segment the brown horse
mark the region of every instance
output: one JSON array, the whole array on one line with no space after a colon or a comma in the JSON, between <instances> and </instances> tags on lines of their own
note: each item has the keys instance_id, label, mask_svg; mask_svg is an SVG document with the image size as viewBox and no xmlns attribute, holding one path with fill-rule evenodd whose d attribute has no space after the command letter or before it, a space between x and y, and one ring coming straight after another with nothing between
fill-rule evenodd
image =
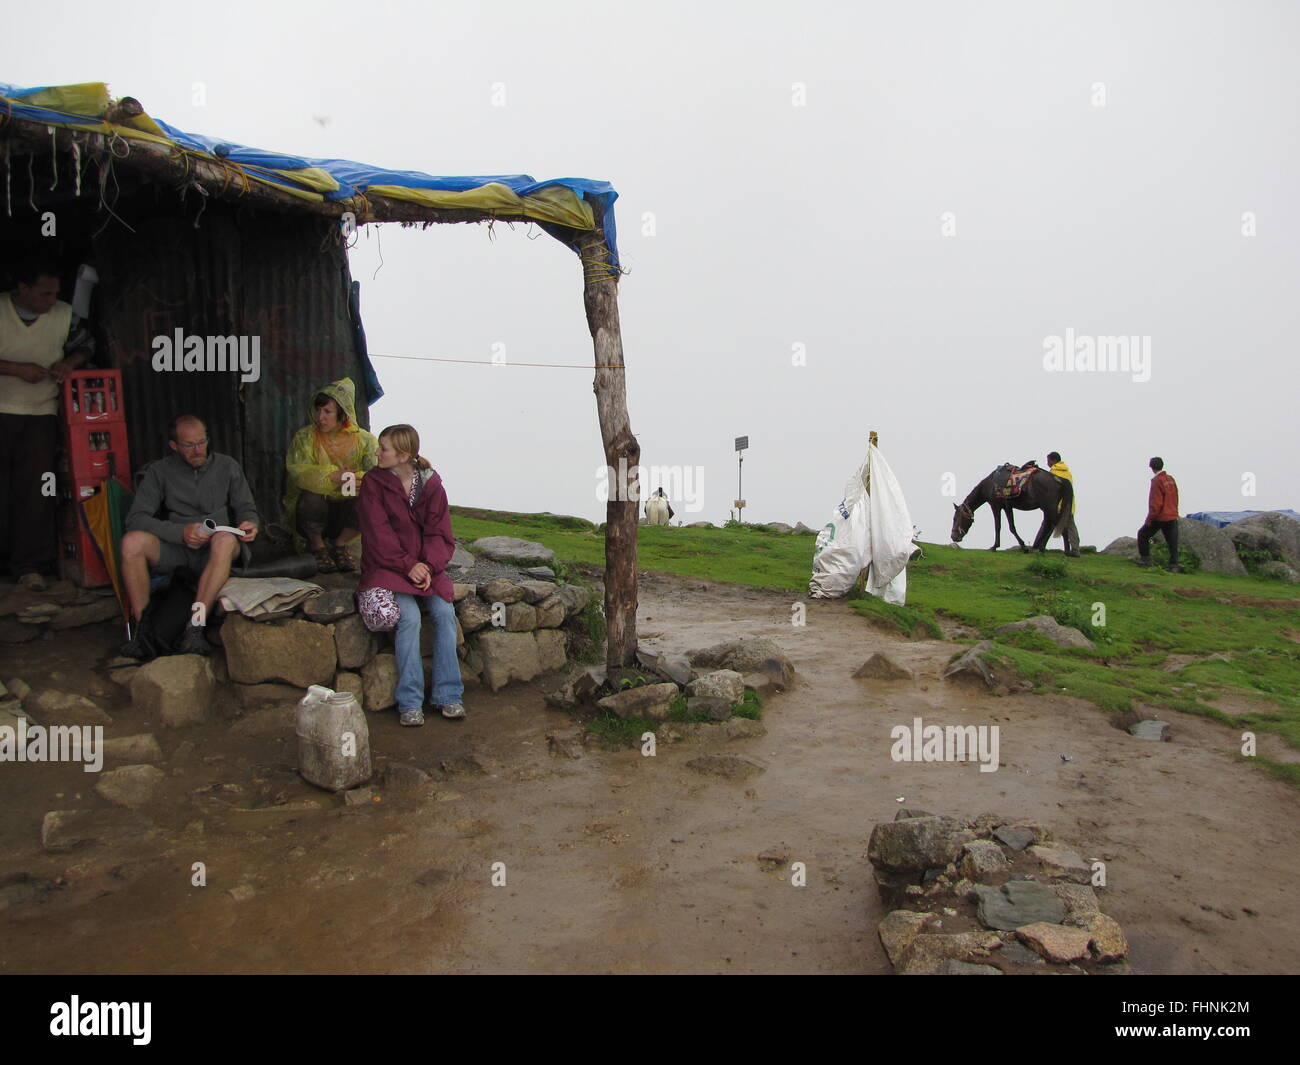
<instances>
[{"instance_id":1,"label":"brown horse","mask_svg":"<svg viewBox=\"0 0 1300 1065\"><path fill-rule=\"evenodd\" d=\"M973 523L975 510L985 503L990 504L995 522L995 541L990 550L998 550L1000 545L1001 513L1006 513L1010 530L1024 552L1031 550L1015 530L1012 510L1040 510L1043 514L1042 524L1033 544L1034 549L1044 553L1053 532L1066 536L1073 504L1073 488L1071 482L1041 469L1036 469L1024 485L1019 495L1009 498L1000 497L997 493L1004 486L1015 467L1008 464L994 470L974 488L960 505L954 505L955 513L951 536L953 543L960 543ZM1070 550L1067 536L1066 551Z\"/></svg>"}]
</instances>

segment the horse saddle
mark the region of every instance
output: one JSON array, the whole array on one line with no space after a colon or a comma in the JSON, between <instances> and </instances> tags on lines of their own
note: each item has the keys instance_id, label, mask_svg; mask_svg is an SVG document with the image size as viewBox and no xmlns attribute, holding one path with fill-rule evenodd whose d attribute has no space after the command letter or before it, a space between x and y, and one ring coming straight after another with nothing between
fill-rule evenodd
<instances>
[{"instance_id":1,"label":"horse saddle","mask_svg":"<svg viewBox=\"0 0 1300 1065\"><path fill-rule=\"evenodd\" d=\"M1000 468L999 473L1006 474L1006 480L999 484L995 492L996 498L1007 499L1018 497L1023 491L1032 476L1041 468L1031 461L1023 467L1018 469L1011 464L1007 464Z\"/></svg>"}]
</instances>

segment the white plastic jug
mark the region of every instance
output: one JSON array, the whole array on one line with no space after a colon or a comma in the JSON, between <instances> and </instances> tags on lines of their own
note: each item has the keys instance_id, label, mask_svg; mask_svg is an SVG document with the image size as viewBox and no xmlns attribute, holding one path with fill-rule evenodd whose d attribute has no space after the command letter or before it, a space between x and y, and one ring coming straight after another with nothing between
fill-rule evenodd
<instances>
[{"instance_id":1,"label":"white plastic jug","mask_svg":"<svg viewBox=\"0 0 1300 1065\"><path fill-rule=\"evenodd\" d=\"M364 713L351 693L334 691L314 684L298 705L296 720L299 772L309 782L325 789L337 792L357 786L370 778L372 773L368 728Z\"/></svg>"}]
</instances>

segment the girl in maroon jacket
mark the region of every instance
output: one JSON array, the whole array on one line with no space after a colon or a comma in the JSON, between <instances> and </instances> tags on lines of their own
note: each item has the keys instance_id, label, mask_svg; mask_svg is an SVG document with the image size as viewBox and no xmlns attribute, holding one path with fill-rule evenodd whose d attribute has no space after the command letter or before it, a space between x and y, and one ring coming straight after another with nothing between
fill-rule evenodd
<instances>
[{"instance_id":1,"label":"girl in maroon jacket","mask_svg":"<svg viewBox=\"0 0 1300 1065\"><path fill-rule=\"evenodd\" d=\"M387 427L379 436L377 468L362 480L357 503L362 540L361 574L357 592L361 618L372 631L396 630L397 703L401 725L416 726L424 724L424 673L420 650L421 606L423 602L435 626L431 703L450 719L464 718L463 687L456 647L456 624L451 583L444 571L455 550L447 499L440 477L420 454L418 433L409 424Z\"/></svg>"}]
</instances>

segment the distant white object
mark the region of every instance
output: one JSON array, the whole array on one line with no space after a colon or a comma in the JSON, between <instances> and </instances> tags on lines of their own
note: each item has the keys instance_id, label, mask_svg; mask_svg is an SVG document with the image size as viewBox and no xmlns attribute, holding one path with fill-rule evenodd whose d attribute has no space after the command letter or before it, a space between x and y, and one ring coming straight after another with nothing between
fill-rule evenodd
<instances>
[{"instance_id":1,"label":"distant white object","mask_svg":"<svg viewBox=\"0 0 1300 1065\"><path fill-rule=\"evenodd\" d=\"M646 520L648 525L668 525L673 513L672 509L666 496L662 494L662 489L658 489L646 502Z\"/></svg>"},{"instance_id":2,"label":"distant white object","mask_svg":"<svg viewBox=\"0 0 1300 1065\"><path fill-rule=\"evenodd\" d=\"M866 591L891 603L904 604L906 595L906 566L912 553L914 528L901 487L876 445L869 445L867 455L846 486L843 499L817 538L809 591L813 598L839 598L850 592L860 573L867 570Z\"/></svg>"}]
</instances>

